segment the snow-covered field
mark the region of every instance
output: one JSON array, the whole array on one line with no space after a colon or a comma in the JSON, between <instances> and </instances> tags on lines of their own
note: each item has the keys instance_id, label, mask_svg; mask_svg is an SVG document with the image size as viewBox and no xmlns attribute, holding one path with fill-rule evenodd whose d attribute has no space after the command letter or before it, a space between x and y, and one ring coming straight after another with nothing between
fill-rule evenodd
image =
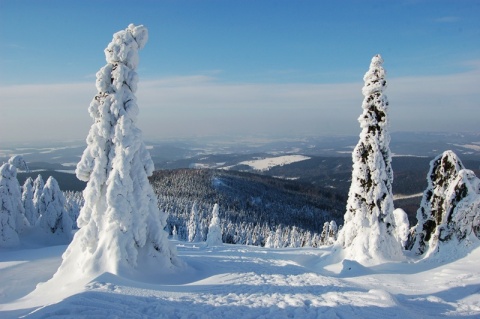
<instances>
[{"instance_id":1,"label":"snow-covered field","mask_svg":"<svg viewBox=\"0 0 480 319\"><path fill-rule=\"evenodd\" d=\"M0 250L0 318L250 318L437 318L442 317L480 318L480 248L475 249L467 255L452 261L413 261L392 263L366 268L349 260L339 263L331 258L332 248L270 249L250 246L230 245L209 248L202 244L176 242L179 256L189 267L173 275L152 277L146 282L134 281L108 274L103 275L87 283L50 287L46 284L35 286L40 282L47 281L55 272L61 261L61 255L67 246L7 249Z\"/></svg>"},{"instance_id":2,"label":"snow-covered field","mask_svg":"<svg viewBox=\"0 0 480 319\"><path fill-rule=\"evenodd\" d=\"M254 160L240 162L238 165L245 165L249 166L258 171L267 171L272 168L276 166L281 166L293 163L310 159L311 158L306 156L300 155L285 155L283 156L273 157Z\"/></svg>"}]
</instances>

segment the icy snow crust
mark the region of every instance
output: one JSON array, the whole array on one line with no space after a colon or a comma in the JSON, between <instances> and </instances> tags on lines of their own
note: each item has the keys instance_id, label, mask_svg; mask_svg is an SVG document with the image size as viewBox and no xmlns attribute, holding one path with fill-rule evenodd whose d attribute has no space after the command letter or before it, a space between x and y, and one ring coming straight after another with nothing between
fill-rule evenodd
<instances>
[{"instance_id":1,"label":"icy snow crust","mask_svg":"<svg viewBox=\"0 0 480 319\"><path fill-rule=\"evenodd\" d=\"M204 244L177 242L179 257L190 266L167 277L147 276L141 280L132 280L106 273L87 281L74 284L52 286L47 282L35 287L38 282L47 280L57 269L65 246L59 246L31 249L2 250L0 256L0 318L6 318L102 318L356 318L478 318L480 314L480 270L478 266L480 251L478 246L463 258L446 263L421 261L393 262L367 268L354 261L346 260L342 262L332 259L332 247L292 249L270 249L252 246L228 245L208 247Z\"/></svg>"}]
</instances>

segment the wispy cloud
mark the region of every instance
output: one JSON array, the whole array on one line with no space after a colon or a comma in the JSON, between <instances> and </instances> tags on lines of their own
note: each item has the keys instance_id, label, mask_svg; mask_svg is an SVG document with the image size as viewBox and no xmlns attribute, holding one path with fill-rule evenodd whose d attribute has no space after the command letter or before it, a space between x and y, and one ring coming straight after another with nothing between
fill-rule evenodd
<instances>
[{"instance_id":1,"label":"wispy cloud","mask_svg":"<svg viewBox=\"0 0 480 319\"><path fill-rule=\"evenodd\" d=\"M359 128L356 119L360 115L362 98L361 91L363 83L323 84L293 83L287 84L225 83L210 74L173 77L140 81L137 95L140 108L139 125L145 136L158 138L185 137L199 135L258 134L296 135L305 134L358 134ZM390 78L386 93L389 98L392 130L448 130L452 131L477 130L480 116L480 93L478 89L480 82L480 61L471 61L470 65L474 68L462 73L439 76ZM52 85L33 85L0 87L0 136L21 139L45 138L52 139L85 137L91 124L87 111L88 106L95 93L94 82L85 83Z\"/></svg>"}]
</instances>

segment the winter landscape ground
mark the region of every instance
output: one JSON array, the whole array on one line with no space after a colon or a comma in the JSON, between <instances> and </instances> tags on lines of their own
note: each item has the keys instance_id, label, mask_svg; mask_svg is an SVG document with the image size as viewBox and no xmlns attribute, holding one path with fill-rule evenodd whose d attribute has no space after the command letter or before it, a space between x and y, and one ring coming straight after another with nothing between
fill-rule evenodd
<instances>
[{"instance_id":1,"label":"winter landscape ground","mask_svg":"<svg viewBox=\"0 0 480 319\"><path fill-rule=\"evenodd\" d=\"M477 265L480 255L479 247L464 255L455 253L444 260L419 260L413 257L401 262L393 262L367 268L353 261L331 260L332 247L317 248L275 249L237 245L226 245L207 247L201 243L174 242L177 246L179 256L188 266L174 274L160 275L133 281L107 273L99 277L79 281L75 285L51 287L48 283L36 285L49 280L61 263L61 255L67 246L33 247L28 245L18 249L2 250L0 257L0 318L243 318L478 318L480 314L480 270Z\"/></svg>"}]
</instances>

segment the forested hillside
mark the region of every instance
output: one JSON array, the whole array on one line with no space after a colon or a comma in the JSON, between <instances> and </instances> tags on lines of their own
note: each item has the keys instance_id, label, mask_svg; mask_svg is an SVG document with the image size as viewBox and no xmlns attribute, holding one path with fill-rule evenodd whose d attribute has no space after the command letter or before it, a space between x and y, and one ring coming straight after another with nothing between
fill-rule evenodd
<instances>
[{"instance_id":1,"label":"forested hillside","mask_svg":"<svg viewBox=\"0 0 480 319\"><path fill-rule=\"evenodd\" d=\"M271 232L277 232L277 239L282 241L282 246L309 245L321 244L326 238L320 239L324 224L333 220L338 224L342 223L345 199L334 190L271 177L248 173L232 171L204 169L157 170L151 178L151 182L158 197L160 207L169 213L168 222L169 231L173 235L177 234L180 239L187 240L189 235L188 223L192 218L197 220L199 236L197 240L205 240L214 204L218 203L220 207L219 215L222 225L224 242L260 245L264 245ZM290 241L290 232L298 232L301 243L296 244Z\"/></svg>"}]
</instances>

